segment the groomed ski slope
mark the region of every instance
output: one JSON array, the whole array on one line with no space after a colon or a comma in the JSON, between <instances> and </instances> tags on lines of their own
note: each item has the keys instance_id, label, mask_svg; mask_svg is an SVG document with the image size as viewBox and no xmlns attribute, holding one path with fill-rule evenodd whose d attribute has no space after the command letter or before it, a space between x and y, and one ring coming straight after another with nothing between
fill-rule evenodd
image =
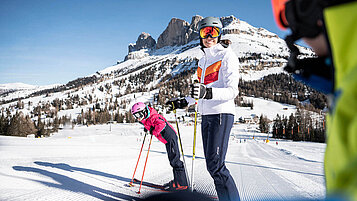
<instances>
[{"instance_id":1,"label":"groomed ski slope","mask_svg":"<svg viewBox=\"0 0 357 201\"><path fill-rule=\"evenodd\" d=\"M142 195L137 195L138 186L130 188L125 186L131 179L142 142L142 127L138 124L113 124L110 132L110 125L68 128L62 130L51 137L38 139L0 136L0 200L135 200L146 196L154 192L142 187ZM326 144L302 142L278 141L278 146L273 138L268 144L263 141L268 136L258 133L251 133L248 124L234 125L226 159L226 163L236 182L242 200L264 200L319 199L323 199L325 193L323 169L323 156ZM164 145L154 137L151 148L144 180L151 183L162 184L172 179L172 171L168 161ZM198 129L195 168L195 177L196 189L200 192L215 195L213 181L206 170L202 147L200 129ZM189 173L191 177L193 127L190 125L180 124L180 128ZM147 151L149 135L145 144L141 162L145 159ZM141 178L143 163L140 163L137 171L136 178Z\"/></svg>"}]
</instances>

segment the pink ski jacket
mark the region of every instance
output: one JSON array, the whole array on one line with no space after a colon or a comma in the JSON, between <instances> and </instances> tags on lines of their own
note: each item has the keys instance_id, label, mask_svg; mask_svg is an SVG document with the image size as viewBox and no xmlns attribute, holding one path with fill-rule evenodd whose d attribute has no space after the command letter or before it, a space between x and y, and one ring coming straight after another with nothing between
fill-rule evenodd
<instances>
[{"instance_id":1,"label":"pink ski jacket","mask_svg":"<svg viewBox=\"0 0 357 201\"><path fill-rule=\"evenodd\" d=\"M174 129L167 121L162 115L158 114L156 110L153 108L147 106L149 109L149 113L147 118L141 121L141 122L149 132L152 127L152 134L159 140L165 144L168 142L162 137L161 132L165 129L166 125L168 125L176 132Z\"/></svg>"}]
</instances>

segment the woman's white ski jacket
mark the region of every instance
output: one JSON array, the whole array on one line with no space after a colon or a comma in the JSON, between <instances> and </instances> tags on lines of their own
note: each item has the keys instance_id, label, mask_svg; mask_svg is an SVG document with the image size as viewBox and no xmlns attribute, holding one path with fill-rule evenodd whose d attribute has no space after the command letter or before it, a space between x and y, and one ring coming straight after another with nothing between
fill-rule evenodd
<instances>
[{"instance_id":1,"label":"woman's white ski jacket","mask_svg":"<svg viewBox=\"0 0 357 201\"><path fill-rule=\"evenodd\" d=\"M239 62L237 57L230 47L225 48L220 43L210 48L203 48L204 56L199 60L198 64L197 75L199 82L205 84L207 88L212 88L212 99L200 99L198 103L198 111L203 115L226 113L235 115L235 107L234 100L238 93L239 71Z\"/></svg>"}]
</instances>

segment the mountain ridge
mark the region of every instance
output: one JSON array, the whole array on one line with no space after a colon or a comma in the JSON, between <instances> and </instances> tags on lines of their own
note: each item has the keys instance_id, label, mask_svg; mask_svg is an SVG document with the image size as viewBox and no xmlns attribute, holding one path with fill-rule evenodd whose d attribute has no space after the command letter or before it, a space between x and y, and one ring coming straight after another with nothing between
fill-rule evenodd
<instances>
[{"instance_id":1,"label":"mountain ridge","mask_svg":"<svg viewBox=\"0 0 357 201\"><path fill-rule=\"evenodd\" d=\"M250 25L244 21L240 20L232 15L230 16L222 17L220 18L224 27L223 28L223 38L228 35L239 35L245 37L244 35L251 35L255 33L263 37L272 38L278 39L281 47L281 57L287 58L289 50L287 48L284 41L275 34L270 32L263 28L257 28ZM148 38L151 44L147 45L141 41L139 48L135 48L136 43L129 44L128 49L129 49L128 54L132 52L140 56L134 58L142 59L148 56L154 56L173 53L172 46L179 46L174 43L171 45L166 45L159 48L156 47L156 42L154 46L152 41L156 41L147 33L143 32L139 36L137 42L146 38ZM179 21L188 24L193 31L197 31L198 21L203 18L198 15L192 16L191 24L183 20L178 20ZM113 69L127 60L125 60L114 65L97 71L97 72L84 77L90 77L94 75L96 76L107 73L108 69ZM179 18L172 18L169 23L169 24L159 37L163 35L165 31L169 29L171 23ZM183 47L192 41L197 41L193 43L198 45L198 32L197 37L193 40L189 41L181 46ZM234 48L235 51L238 57L242 55L244 51L237 50L239 48ZM301 47L304 53L312 53L312 51L305 48ZM254 52L249 50L244 52L246 53L254 55ZM196 58L199 59L197 55L196 53ZM180 47L176 48L180 50Z\"/></svg>"},{"instance_id":2,"label":"mountain ridge","mask_svg":"<svg viewBox=\"0 0 357 201\"><path fill-rule=\"evenodd\" d=\"M198 38L188 41L180 40L186 44L180 45L175 45L175 43L158 48L152 44L147 46L144 42L138 46L140 50L132 49L130 53L135 54L140 57L134 57L98 71L90 75L73 80L64 85L57 85L50 89L42 89L30 91L26 90L16 93L7 93L6 96L0 94L0 103L9 103L32 97L44 96L54 96L49 94L61 93L68 94L72 91L80 91L87 86L91 87L92 91L105 88L111 89L108 95L103 92L106 90L98 90L102 93L101 97L120 97L133 92L146 92L158 89L166 82L183 73L188 72L193 73L199 59L203 56L203 52L200 50ZM231 15L226 17L221 17L222 23L224 25L222 39L228 39L232 41L231 47L239 59L240 63L239 68L242 80L256 80L273 73L283 73L282 66L287 60L289 53L284 40L280 39L277 35L263 28L257 28ZM171 19L168 26L159 37L161 36L176 23L184 24L181 31L194 33L197 28L197 24L201 16L196 15L192 17L192 24L176 18ZM306 56L312 56L313 52L309 49L303 47L299 47L300 51ZM141 33L138 38L144 40L148 39L152 41L149 34ZM130 44L134 47L139 44ZM186 39L190 38L185 36Z\"/></svg>"},{"instance_id":3,"label":"mountain ridge","mask_svg":"<svg viewBox=\"0 0 357 201\"><path fill-rule=\"evenodd\" d=\"M63 85L58 85L52 88L45 88L11 91L0 95L0 118L5 121L4 125L10 125L9 120L24 122L30 125L34 124L38 132L36 136L50 135L51 132L57 132L60 125L73 125L79 124L84 125L109 123L114 120L118 122L135 122L130 112L130 106L139 101L153 105L161 113L168 112L164 107L166 101L171 98L188 95L190 86L198 64L198 60L204 55L200 47L200 42L197 38L183 45L165 46L158 49L151 46L132 44L133 48L131 53L134 57L103 69L87 76L78 78ZM289 51L283 39L265 29L254 27L232 16L221 18L224 25L222 39L228 39L232 42L230 46L239 59L240 65L236 67L240 74L239 96L234 100L237 107L245 107L244 99L251 97L257 97L265 99L276 100L281 103L294 105L316 113L316 109L308 102L315 103L325 99L319 95L312 97L316 92L301 84L296 84L294 80L283 74L283 65L287 62ZM309 57L315 54L309 49L298 46L303 56ZM138 39L149 40L149 34L141 34ZM320 108L325 107L325 101L321 104L316 104ZM285 85L297 87L286 89ZM284 76L268 76L272 74L278 74ZM27 136L25 131L21 136ZM249 106L253 108L253 103Z\"/></svg>"}]
</instances>

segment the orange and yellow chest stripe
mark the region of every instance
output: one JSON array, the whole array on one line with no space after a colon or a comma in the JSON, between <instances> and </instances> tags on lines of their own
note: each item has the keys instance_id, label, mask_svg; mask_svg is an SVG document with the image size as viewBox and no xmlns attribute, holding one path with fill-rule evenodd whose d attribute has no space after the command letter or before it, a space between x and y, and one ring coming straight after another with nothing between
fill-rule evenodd
<instances>
[{"instance_id":1,"label":"orange and yellow chest stripe","mask_svg":"<svg viewBox=\"0 0 357 201\"><path fill-rule=\"evenodd\" d=\"M213 64L208 67L207 68L205 72L204 79L204 83L205 85L209 84L218 80L219 71L221 66L221 62L223 61L219 61ZM198 67L197 70L197 75L200 82L201 82L202 74L202 68Z\"/></svg>"}]
</instances>

